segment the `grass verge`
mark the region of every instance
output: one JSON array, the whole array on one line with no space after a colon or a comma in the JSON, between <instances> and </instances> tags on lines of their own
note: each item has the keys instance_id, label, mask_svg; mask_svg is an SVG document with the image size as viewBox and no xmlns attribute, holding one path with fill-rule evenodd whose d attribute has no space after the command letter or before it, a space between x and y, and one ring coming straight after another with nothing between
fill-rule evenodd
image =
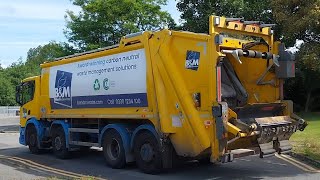
<instances>
[{"instance_id":1,"label":"grass verge","mask_svg":"<svg viewBox=\"0 0 320 180\"><path fill-rule=\"evenodd\" d=\"M312 159L320 161L320 113L302 113L298 115L305 119L308 123L308 125L305 129L305 130L301 132L299 131L293 134L290 140L293 146L293 152L306 156Z\"/></svg>"}]
</instances>

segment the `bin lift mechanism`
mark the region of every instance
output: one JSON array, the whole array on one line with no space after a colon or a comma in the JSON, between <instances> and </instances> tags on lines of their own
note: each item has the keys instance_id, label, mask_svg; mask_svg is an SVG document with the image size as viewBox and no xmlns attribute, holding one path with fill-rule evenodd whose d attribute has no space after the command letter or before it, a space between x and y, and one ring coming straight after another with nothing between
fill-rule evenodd
<instances>
[{"instance_id":1,"label":"bin lift mechanism","mask_svg":"<svg viewBox=\"0 0 320 180\"><path fill-rule=\"evenodd\" d=\"M280 66L278 61L279 57L279 55L276 55L269 52L262 52L250 50L235 49L237 50L223 50L220 52L227 54L231 54L241 65L242 63L242 62L239 57L241 56L255 58L272 59L275 65L279 67ZM263 24L263 22L259 21L244 21L244 18L226 18L225 20L227 24L230 22L232 22L237 21L242 23L245 25L256 25L260 27L261 28L268 27L272 27L276 25L274 24ZM215 17L218 18L214 20L217 22L214 22L218 24L220 23L219 17Z\"/></svg>"},{"instance_id":2,"label":"bin lift mechanism","mask_svg":"<svg viewBox=\"0 0 320 180\"><path fill-rule=\"evenodd\" d=\"M224 49L220 51L225 54L231 54L241 65L242 63L241 59L240 61L240 56L248 57L253 58L257 58L268 59L266 60L272 59L273 63L273 64L269 65L265 71L257 81L256 83L259 85L268 84L273 84L274 86L274 82L262 82L267 73L271 68L274 63L278 68L280 66L279 61L279 55L273 54L269 52L262 52L251 50L242 49L228 50ZM244 18L225 18L225 22L228 24L230 22L240 22L244 24L242 25L256 25L260 27L260 28L271 27L275 26L275 24L264 24L263 22L259 21L244 21ZM220 17L216 17L215 21L215 25L218 25L220 22Z\"/></svg>"},{"instance_id":3,"label":"bin lift mechanism","mask_svg":"<svg viewBox=\"0 0 320 180\"><path fill-rule=\"evenodd\" d=\"M238 49L234 50L221 50L222 53L234 55L233 56L241 65L242 63L242 62L239 57L240 56L255 58L272 59L275 65L279 67L280 66L279 63L278 58L279 60L279 55L276 55L269 52L262 52L251 50L247 50Z\"/></svg>"},{"instance_id":4,"label":"bin lift mechanism","mask_svg":"<svg viewBox=\"0 0 320 180\"><path fill-rule=\"evenodd\" d=\"M221 52L227 54L231 54L241 65L242 63L242 62L239 57L240 56L255 58L271 59L272 59L274 64L277 66L279 67L280 65L278 60L280 56L278 55L273 54L269 52L262 52L250 50L235 49L237 50L221 50ZM265 77L273 65L273 64L270 64L264 72L258 79L256 83L256 84L261 85L269 84L274 85L275 85L273 80L265 82L262 82L262 81Z\"/></svg>"}]
</instances>

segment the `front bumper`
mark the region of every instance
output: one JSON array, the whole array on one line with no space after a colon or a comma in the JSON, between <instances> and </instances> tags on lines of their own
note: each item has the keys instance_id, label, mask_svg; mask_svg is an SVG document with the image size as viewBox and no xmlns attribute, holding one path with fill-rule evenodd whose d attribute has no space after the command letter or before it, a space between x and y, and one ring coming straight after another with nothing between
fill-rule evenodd
<instances>
[{"instance_id":1,"label":"front bumper","mask_svg":"<svg viewBox=\"0 0 320 180\"><path fill-rule=\"evenodd\" d=\"M25 131L25 127L19 127L20 136L19 137L19 143L23 145L26 145Z\"/></svg>"}]
</instances>

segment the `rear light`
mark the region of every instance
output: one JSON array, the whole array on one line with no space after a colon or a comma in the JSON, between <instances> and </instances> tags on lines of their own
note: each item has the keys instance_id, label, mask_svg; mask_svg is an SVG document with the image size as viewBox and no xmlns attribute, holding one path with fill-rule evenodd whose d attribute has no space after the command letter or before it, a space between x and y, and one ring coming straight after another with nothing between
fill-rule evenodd
<instances>
[{"instance_id":1,"label":"rear light","mask_svg":"<svg viewBox=\"0 0 320 180\"><path fill-rule=\"evenodd\" d=\"M274 109L274 107L272 106L264 106L266 107L262 107L261 110L264 111L270 111Z\"/></svg>"}]
</instances>

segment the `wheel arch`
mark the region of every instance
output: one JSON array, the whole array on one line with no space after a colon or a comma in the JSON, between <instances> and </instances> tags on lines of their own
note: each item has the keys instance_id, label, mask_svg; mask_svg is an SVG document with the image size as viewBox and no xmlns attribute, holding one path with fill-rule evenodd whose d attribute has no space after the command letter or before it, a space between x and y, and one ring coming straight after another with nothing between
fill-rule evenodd
<instances>
[{"instance_id":1,"label":"wheel arch","mask_svg":"<svg viewBox=\"0 0 320 180\"><path fill-rule=\"evenodd\" d=\"M134 144L134 140L136 136L140 133L144 131L147 131L154 135L154 136L157 140L159 144L160 142L159 136L154 126L150 124L144 124L139 126L134 130L134 131L132 135L131 141L130 145L131 143L131 150L133 150Z\"/></svg>"},{"instance_id":2,"label":"wheel arch","mask_svg":"<svg viewBox=\"0 0 320 180\"><path fill-rule=\"evenodd\" d=\"M25 131L23 132L24 134L24 139L25 145L28 145L28 138L27 134L28 130L31 126L34 126L36 130L37 134L37 140L38 148L42 148L40 147L41 145L41 140L45 135L45 123L44 123L40 121L35 118L31 118L29 119L28 119L25 127Z\"/></svg>"},{"instance_id":3,"label":"wheel arch","mask_svg":"<svg viewBox=\"0 0 320 180\"><path fill-rule=\"evenodd\" d=\"M154 126L150 124L144 124L136 128L133 134L132 143L131 141L133 151L136 159L136 163L140 170L141 170L145 173L150 174L157 174L161 172L163 168L163 155L162 147L161 145L159 136ZM142 147L145 145L149 145L149 147ZM149 152L150 153L145 153L145 152Z\"/></svg>"},{"instance_id":4,"label":"wheel arch","mask_svg":"<svg viewBox=\"0 0 320 180\"><path fill-rule=\"evenodd\" d=\"M53 122L50 127L50 137L53 131L53 129L58 128L56 127L61 127L64 131L65 136L66 140L65 139L66 143L66 147L69 148L69 134L68 136L70 125L69 123L64 121L65 120L57 120L53 121Z\"/></svg>"},{"instance_id":5,"label":"wheel arch","mask_svg":"<svg viewBox=\"0 0 320 180\"><path fill-rule=\"evenodd\" d=\"M132 162L134 161L134 157L132 152L131 149L131 134L128 130L133 128L134 127L130 124L117 123L113 124L109 124L103 128L100 134L99 139L99 144L101 148L104 140L104 136L106 132L112 129L116 130L120 135L122 140L125 152L125 153L126 162Z\"/></svg>"}]
</instances>

